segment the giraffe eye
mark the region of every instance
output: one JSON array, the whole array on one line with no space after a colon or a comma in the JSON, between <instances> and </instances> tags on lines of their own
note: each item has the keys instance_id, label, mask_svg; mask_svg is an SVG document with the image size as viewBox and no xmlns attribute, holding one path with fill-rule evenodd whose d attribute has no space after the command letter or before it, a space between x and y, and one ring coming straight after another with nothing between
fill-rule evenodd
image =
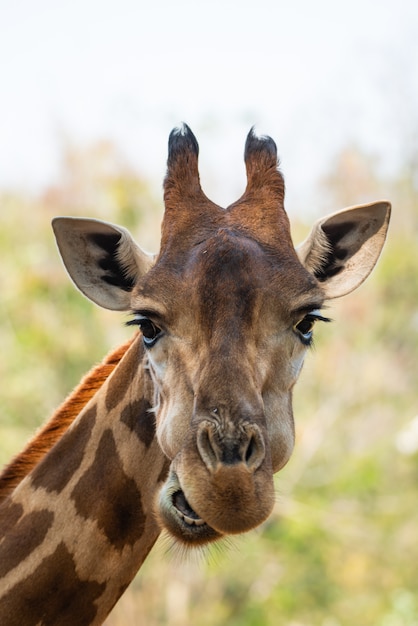
<instances>
[{"instance_id":1,"label":"giraffe eye","mask_svg":"<svg viewBox=\"0 0 418 626\"><path fill-rule=\"evenodd\" d=\"M327 322L331 321L331 320L320 315L318 311L313 311L306 315L293 326L294 330L299 336L303 344L307 346L311 346L313 339L313 328L316 321L322 321Z\"/></svg>"},{"instance_id":2,"label":"giraffe eye","mask_svg":"<svg viewBox=\"0 0 418 626\"><path fill-rule=\"evenodd\" d=\"M312 341L313 329L316 319L311 314L307 315L294 326L294 328L300 336L301 340L305 345L309 345Z\"/></svg>"},{"instance_id":3,"label":"giraffe eye","mask_svg":"<svg viewBox=\"0 0 418 626\"><path fill-rule=\"evenodd\" d=\"M142 315L137 314L132 321L127 322L127 325L135 325L139 326L141 332L143 337L143 342L146 347L149 348L153 346L161 335L163 331L150 319Z\"/></svg>"},{"instance_id":4,"label":"giraffe eye","mask_svg":"<svg viewBox=\"0 0 418 626\"><path fill-rule=\"evenodd\" d=\"M148 347L150 347L154 345L161 333L161 329L156 326L150 319L146 318L141 318L138 322L141 332L142 332L144 344Z\"/></svg>"}]
</instances>

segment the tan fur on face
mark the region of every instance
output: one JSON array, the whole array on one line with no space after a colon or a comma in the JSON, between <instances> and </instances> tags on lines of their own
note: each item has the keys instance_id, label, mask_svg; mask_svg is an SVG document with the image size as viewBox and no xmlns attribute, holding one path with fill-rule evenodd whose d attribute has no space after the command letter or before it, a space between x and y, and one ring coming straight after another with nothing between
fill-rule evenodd
<instances>
[{"instance_id":1,"label":"tan fur on face","mask_svg":"<svg viewBox=\"0 0 418 626\"><path fill-rule=\"evenodd\" d=\"M222 228L206 241L194 247L182 273L162 272L162 260L156 265L142 289L148 303L154 298L166 311L181 310L181 315L160 319L164 333L153 348L148 351L150 369L159 392L159 408L156 412L158 438L163 450L173 461L172 468L176 473L189 504L211 527L221 533L241 532L257 525L268 516L273 502L272 473L285 465L293 449L294 436L291 394L306 350L293 331L294 320L286 313L287 301L284 294L285 280L277 260L251 239L230 229ZM242 428L255 424L260 430L264 457L255 470L248 469L244 452L242 464L238 458L211 471L197 445L199 425L208 419L213 422L219 435L220 455L224 454L222 446L232 446ZM294 263L299 280L291 288L297 303L301 294L311 290L314 297L319 298L314 282L295 260L287 259L286 263ZM135 307L141 310L141 293L135 298Z\"/></svg>"},{"instance_id":2,"label":"tan fur on face","mask_svg":"<svg viewBox=\"0 0 418 626\"><path fill-rule=\"evenodd\" d=\"M210 473L201 461L200 457L195 447L194 441L190 441L176 458L173 467L179 478L180 483L188 501L197 514L212 528L223 534L232 534L244 532L259 525L261 520L265 520L270 514L274 504L274 495L273 476L269 459L264 463L262 469L254 474L242 463L230 466L220 464L216 472Z\"/></svg>"}]
</instances>

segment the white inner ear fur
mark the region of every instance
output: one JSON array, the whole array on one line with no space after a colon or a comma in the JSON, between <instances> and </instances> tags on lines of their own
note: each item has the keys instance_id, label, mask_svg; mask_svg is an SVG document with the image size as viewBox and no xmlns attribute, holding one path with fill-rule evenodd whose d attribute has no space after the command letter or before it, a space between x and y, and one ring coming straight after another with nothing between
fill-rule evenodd
<instances>
[{"instance_id":1,"label":"white inner ear fur","mask_svg":"<svg viewBox=\"0 0 418 626\"><path fill-rule=\"evenodd\" d=\"M296 250L301 261L304 266L310 273L314 274L322 268L327 258L329 253L332 249L332 246L326 235L319 224L311 233L309 236ZM313 240L315 240L313 245Z\"/></svg>"},{"instance_id":2,"label":"white inner ear fur","mask_svg":"<svg viewBox=\"0 0 418 626\"><path fill-rule=\"evenodd\" d=\"M155 256L144 251L136 244L128 232L121 228L120 229L122 236L119 242L116 254L117 259L123 269L126 276L134 279L145 274L150 269L154 262Z\"/></svg>"}]
</instances>

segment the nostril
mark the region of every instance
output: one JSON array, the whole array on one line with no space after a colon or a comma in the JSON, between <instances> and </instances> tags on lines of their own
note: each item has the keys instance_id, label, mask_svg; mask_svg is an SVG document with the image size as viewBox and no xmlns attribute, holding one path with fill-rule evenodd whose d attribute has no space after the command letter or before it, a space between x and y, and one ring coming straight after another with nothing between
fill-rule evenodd
<instances>
[{"instance_id":1,"label":"nostril","mask_svg":"<svg viewBox=\"0 0 418 626\"><path fill-rule=\"evenodd\" d=\"M245 462L247 466L251 471L255 471L259 468L263 461L265 457L265 447L264 440L261 433L257 427L251 427L251 434L247 433L248 438L248 442L247 447L245 453Z\"/></svg>"},{"instance_id":2,"label":"nostril","mask_svg":"<svg viewBox=\"0 0 418 626\"><path fill-rule=\"evenodd\" d=\"M245 461L248 465L249 464L251 458L255 452L256 445L255 440L255 439L252 435L249 441L245 455Z\"/></svg>"},{"instance_id":3,"label":"nostril","mask_svg":"<svg viewBox=\"0 0 418 626\"><path fill-rule=\"evenodd\" d=\"M249 471L254 472L260 467L264 460L265 456L265 446L263 437L259 429L256 425L250 425L242 426L238 429L234 429L235 437L230 431L226 437L225 435L221 437L213 423L205 421L199 425L197 436L197 447L201 458L209 471L214 472L221 466L231 466L239 464L245 464Z\"/></svg>"},{"instance_id":4,"label":"nostril","mask_svg":"<svg viewBox=\"0 0 418 626\"><path fill-rule=\"evenodd\" d=\"M214 445L216 445L212 442L210 433L211 433L212 426L204 423L200 425L197 437L197 445L199 453L203 461L209 470L215 471L218 464L218 459Z\"/></svg>"}]
</instances>

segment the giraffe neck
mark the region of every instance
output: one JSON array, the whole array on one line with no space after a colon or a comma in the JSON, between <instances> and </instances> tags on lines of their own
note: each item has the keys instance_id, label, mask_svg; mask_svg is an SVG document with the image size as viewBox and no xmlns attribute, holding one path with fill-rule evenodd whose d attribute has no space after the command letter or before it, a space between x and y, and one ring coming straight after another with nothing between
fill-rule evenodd
<instances>
[{"instance_id":1,"label":"giraffe neck","mask_svg":"<svg viewBox=\"0 0 418 626\"><path fill-rule=\"evenodd\" d=\"M129 340L105 357L103 361L92 369L81 381L60 407L56 409L51 418L44 424L21 452L13 458L0 474L0 504L16 487L21 481L40 461L67 430L88 402L97 392L116 367L135 338L130 338Z\"/></svg>"},{"instance_id":2,"label":"giraffe neck","mask_svg":"<svg viewBox=\"0 0 418 626\"><path fill-rule=\"evenodd\" d=\"M141 340L137 337L110 376L57 443L0 506L0 604L1 625L92 625L101 624L134 576L158 537L159 529L153 514L153 503L156 490L167 475L168 463L157 442L153 417L149 413L153 400L152 384L145 366Z\"/></svg>"}]
</instances>

